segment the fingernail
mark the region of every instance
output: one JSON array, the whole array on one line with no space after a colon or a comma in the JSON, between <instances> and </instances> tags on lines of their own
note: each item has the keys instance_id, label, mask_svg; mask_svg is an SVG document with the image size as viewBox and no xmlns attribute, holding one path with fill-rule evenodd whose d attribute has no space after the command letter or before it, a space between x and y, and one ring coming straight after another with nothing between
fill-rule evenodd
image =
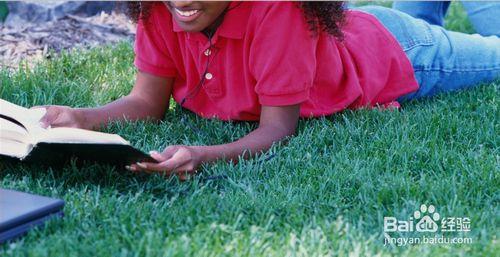
<instances>
[{"instance_id":1,"label":"fingernail","mask_svg":"<svg viewBox=\"0 0 500 257\"><path fill-rule=\"evenodd\" d=\"M49 129L51 128L51 126L43 122L39 122L39 124L42 128Z\"/></svg>"},{"instance_id":2,"label":"fingernail","mask_svg":"<svg viewBox=\"0 0 500 257\"><path fill-rule=\"evenodd\" d=\"M145 164L138 162L135 164L142 168L146 169L147 167Z\"/></svg>"},{"instance_id":3,"label":"fingernail","mask_svg":"<svg viewBox=\"0 0 500 257\"><path fill-rule=\"evenodd\" d=\"M130 166L129 165L125 166L126 169L130 171L137 171L137 170L134 166Z\"/></svg>"},{"instance_id":4,"label":"fingernail","mask_svg":"<svg viewBox=\"0 0 500 257\"><path fill-rule=\"evenodd\" d=\"M156 151L149 151L150 156L151 155L154 154L158 154L158 152Z\"/></svg>"}]
</instances>

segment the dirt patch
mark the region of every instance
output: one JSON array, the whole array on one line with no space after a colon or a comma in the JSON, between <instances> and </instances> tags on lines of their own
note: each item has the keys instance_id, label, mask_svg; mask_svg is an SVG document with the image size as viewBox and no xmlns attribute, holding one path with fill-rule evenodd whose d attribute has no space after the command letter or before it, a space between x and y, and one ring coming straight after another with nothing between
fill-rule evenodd
<instances>
[{"instance_id":1,"label":"dirt patch","mask_svg":"<svg viewBox=\"0 0 500 257\"><path fill-rule=\"evenodd\" d=\"M52 53L58 53L63 50L75 48L86 48L104 44L113 43L124 40L133 40L135 36L135 26L128 20L124 14L113 12L109 14L102 12L101 14L89 17L83 17L72 15L66 15L60 19L54 21L38 23L29 23L25 24L21 27L8 27L0 25L0 67L11 69L18 68L20 63L25 64L29 66L44 58L51 58Z\"/></svg>"}]
</instances>

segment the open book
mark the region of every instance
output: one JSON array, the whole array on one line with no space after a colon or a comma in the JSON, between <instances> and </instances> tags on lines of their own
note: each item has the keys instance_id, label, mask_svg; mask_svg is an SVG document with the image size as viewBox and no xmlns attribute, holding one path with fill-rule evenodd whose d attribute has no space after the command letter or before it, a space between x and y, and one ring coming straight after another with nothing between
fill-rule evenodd
<instances>
[{"instance_id":1,"label":"open book","mask_svg":"<svg viewBox=\"0 0 500 257\"><path fill-rule=\"evenodd\" d=\"M131 144L118 135L110 134L75 128L51 128L45 129L40 126L39 121L45 114L45 108L29 109L16 105L4 100L0 99L0 156L8 157L18 159L22 161L52 164L61 163L73 157L83 160L115 164L129 164L141 161L156 162L150 156L131 146Z\"/></svg>"}]
</instances>

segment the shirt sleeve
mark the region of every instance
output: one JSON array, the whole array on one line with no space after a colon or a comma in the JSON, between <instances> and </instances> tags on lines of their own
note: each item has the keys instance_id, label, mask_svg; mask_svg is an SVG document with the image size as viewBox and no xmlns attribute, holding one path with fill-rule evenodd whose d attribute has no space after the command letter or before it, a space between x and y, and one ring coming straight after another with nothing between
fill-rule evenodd
<instances>
[{"instance_id":1,"label":"shirt sleeve","mask_svg":"<svg viewBox=\"0 0 500 257\"><path fill-rule=\"evenodd\" d=\"M155 27L154 18L150 17L147 21L139 20L137 25L137 29L134 49L135 53L135 58L134 63L137 69L143 72L162 77L175 77L177 73L174 63L168 52L166 42L162 39L161 35Z\"/></svg>"},{"instance_id":2,"label":"shirt sleeve","mask_svg":"<svg viewBox=\"0 0 500 257\"><path fill-rule=\"evenodd\" d=\"M318 38L309 30L309 26L304 17L301 10L295 3L278 2L269 7L256 29L250 50L249 65L250 71L256 80L255 92L258 96L261 105L270 106L282 106L298 104L308 100L310 90L313 84L316 68L316 49Z\"/></svg>"}]
</instances>

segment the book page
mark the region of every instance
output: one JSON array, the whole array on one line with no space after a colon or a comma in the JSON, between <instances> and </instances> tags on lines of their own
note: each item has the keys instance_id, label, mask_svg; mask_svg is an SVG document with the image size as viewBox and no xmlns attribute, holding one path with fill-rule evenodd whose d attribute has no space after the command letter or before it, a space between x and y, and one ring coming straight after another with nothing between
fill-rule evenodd
<instances>
[{"instance_id":1,"label":"book page","mask_svg":"<svg viewBox=\"0 0 500 257\"><path fill-rule=\"evenodd\" d=\"M25 126L28 132L39 132L42 130L44 130L39 124L40 119L45 115L47 109L43 108L28 109L18 105L14 104L0 98L0 114L7 116L14 119L20 123Z\"/></svg>"},{"instance_id":2,"label":"book page","mask_svg":"<svg viewBox=\"0 0 500 257\"><path fill-rule=\"evenodd\" d=\"M6 139L18 141L28 144L30 143L30 139L27 130L19 125L9 120L0 117L0 139Z\"/></svg>"},{"instance_id":3,"label":"book page","mask_svg":"<svg viewBox=\"0 0 500 257\"><path fill-rule=\"evenodd\" d=\"M118 135L99 132L75 128L53 128L45 130L32 136L37 139L36 143L42 142L51 143L84 143L107 144L111 144L130 145L127 141Z\"/></svg>"},{"instance_id":4,"label":"book page","mask_svg":"<svg viewBox=\"0 0 500 257\"><path fill-rule=\"evenodd\" d=\"M28 109L18 105L14 104L2 99L0 99L0 113L11 117L14 118L15 118L16 115L19 115L25 113Z\"/></svg>"},{"instance_id":5,"label":"book page","mask_svg":"<svg viewBox=\"0 0 500 257\"><path fill-rule=\"evenodd\" d=\"M30 150L31 146L31 145L27 144L17 141L5 139L0 138L0 155L2 155L20 158L21 159L27 155Z\"/></svg>"},{"instance_id":6,"label":"book page","mask_svg":"<svg viewBox=\"0 0 500 257\"><path fill-rule=\"evenodd\" d=\"M73 128L51 128L45 129L40 126L39 121L46 113L45 108L28 109L11 103L7 101L0 99L0 114L4 115L11 118L20 123L28 130L23 132L23 128L17 124L9 121L2 122L0 128L2 132L0 136L2 147L0 154L15 156L26 155L29 148L41 142L48 143L79 144L104 144L131 145L127 141L118 135L92 131L88 130Z\"/></svg>"}]
</instances>

